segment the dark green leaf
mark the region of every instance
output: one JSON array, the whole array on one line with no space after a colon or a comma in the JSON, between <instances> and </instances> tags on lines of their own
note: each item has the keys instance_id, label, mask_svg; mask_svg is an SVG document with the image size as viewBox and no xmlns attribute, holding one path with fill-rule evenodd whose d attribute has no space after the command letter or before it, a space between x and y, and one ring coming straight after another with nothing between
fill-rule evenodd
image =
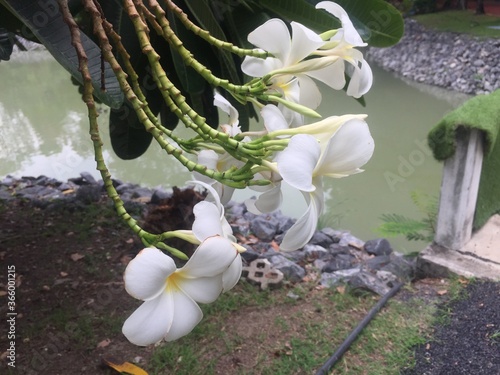
<instances>
[{"instance_id":1,"label":"dark green leaf","mask_svg":"<svg viewBox=\"0 0 500 375\"><path fill-rule=\"evenodd\" d=\"M78 57L74 48L71 43L71 36L68 26L63 19L56 2L43 2L35 0L1 0L3 4L24 23L62 66L75 78L83 84L82 76L78 69L79 65ZM89 71L91 75L94 88L94 95L101 101L113 108L119 108L123 102L123 96L118 82L109 64L104 64L104 81L105 90L101 90L101 50L89 37L82 32L81 37L82 44L87 54Z\"/></svg>"}]
</instances>

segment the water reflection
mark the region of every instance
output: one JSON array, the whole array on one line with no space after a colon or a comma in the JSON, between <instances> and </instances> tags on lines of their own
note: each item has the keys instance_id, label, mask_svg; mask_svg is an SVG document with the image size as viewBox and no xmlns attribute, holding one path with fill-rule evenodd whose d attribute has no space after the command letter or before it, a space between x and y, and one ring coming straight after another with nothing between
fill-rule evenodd
<instances>
[{"instance_id":1,"label":"water reflection","mask_svg":"<svg viewBox=\"0 0 500 375\"><path fill-rule=\"evenodd\" d=\"M445 114L465 99L451 93L446 100L441 99L442 93L438 94L426 92L426 86L415 87L374 66L375 82L373 88L366 97L367 107L363 108L357 102L341 93L325 90L322 105L319 110L324 116L352 113L367 113L370 127L376 145L374 157L365 167L365 172L345 179L326 181L325 188L329 197L326 214L321 223L351 230L357 236L367 239L375 237L373 231L380 223L379 216L384 213L397 213L417 217L421 216L409 197L414 189L437 196L440 183L441 167L432 157L426 145L426 136L430 128ZM25 175L45 175L62 180L77 176L82 171L89 171L97 178L91 141L89 137L86 108L67 74L54 60L38 52L39 59L35 61L14 60L0 63L0 80L4 89L0 91L0 177L10 174L19 177ZM112 175L116 178L149 186L182 186L192 175L154 143L141 159L126 161L118 159L111 150L107 128L107 111L104 107L99 118L106 152L104 156ZM286 205L283 210L288 215L298 215L305 207L302 196L288 188L285 192ZM417 250L423 245L409 244L403 240L393 240L400 251ZM237 198L241 200L254 194L250 191L238 192Z\"/></svg>"}]
</instances>

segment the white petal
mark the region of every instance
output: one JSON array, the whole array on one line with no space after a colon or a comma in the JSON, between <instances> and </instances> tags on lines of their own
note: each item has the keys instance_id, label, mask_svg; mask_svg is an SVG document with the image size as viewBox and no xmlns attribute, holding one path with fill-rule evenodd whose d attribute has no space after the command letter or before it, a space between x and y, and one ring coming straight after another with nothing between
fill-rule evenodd
<instances>
[{"instance_id":1,"label":"white petal","mask_svg":"<svg viewBox=\"0 0 500 375\"><path fill-rule=\"evenodd\" d=\"M323 211L324 201L322 186L320 181L315 181L317 187L315 191L309 194L308 201L309 199L309 205L306 211L286 233L280 246L280 249L284 251L293 251L304 247L312 237L316 231L318 219L322 212ZM303 196L307 196L305 192Z\"/></svg>"},{"instance_id":2,"label":"white petal","mask_svg":"<svg viewBox=\"0 0 500 375\"><path fill-rule=\"evenodd\" d=\"M241 276L242 270L242 259L240 254L238 254L228 269L224 272L222 276L223 284L223 292L227 292L235 286L239 280Z\"/></svg>"},{"instance_id":3,"label":"white petal","mask_svg":"<svg viewBox=\"0 0 500 375\"><path fill-rule=\"evenodd\" d=\"M165 283L167 279L176 269L174 261L168 256L158 249L154 248L146 248L139 253L134 259L129 262L125 271L124 276L125 288L128 293L135 298L147 301L155 298L163 292L165 288Z\"/></svg>"},{"instance_id":4,"label":"white petal","mask_svg":"<svg viewBox=\"0 0 500 375\"><path fill-rule=\"evenodd\" d=\"M229 124L233 125L234 124L238 121L238 116L239 116L238 112L235 107L232 106L230 102L217 92L216 93L215 91L213 104L229 115Z\"/></svg>"},{"instance_id":5,"label":"white petal","mask_svg":"<svg viewBox=\"0 0 500 375\"><path fill-rule=\"evenodd\" d=\"M344 87L346 82L344 73L345 69L345 65L344 60L340 59L330 65L324 68L312 71L307 72L307 76L308 75L324 83L335 90L340 90Z\"/></svg>"},{"instance_id":6,"label":"white petal","mask_svg":"<svg viewBox=\"0 0 500 375\"><path fill-rule=\"evenodd\" d=\"M347 90L347 95L358 98L367 93L371 87L373 80L373 75L370 66L365 60L361 60L361 68L355 67L354 71L351 77Z\"/></svg>"},{"instance_id":7,"label":"white petal","mask_svg":"<svg viewBox=\"0 0 500 375\"><path fill-rule=\"evenodd\" d=\"M271 58L263 59L255 57L247 56L242 63L241 70L246 74L252 77L261 77L272 71L277 70L283 67L282 63L279 59L275 58Z\"/></svg>"},{"instance_id":8,"label":"white petal","mask_svg":"<svg viewBox=\"0 0 500 375\"><path fill-rule=\"evenodd\" d=\"M268 104L262 108L260 112L264 122L265 127L269 133L270 132L282 129L288 129L288 124L285 119L282 113L276 105Z\"/></svg>"},{"instance_id":9,"label":"white petal","mask_svg":"<svg viewBox=\"0 0 500 375\"><path fill-rule=\"evenodd\" d=\"M314 173L317 175L321 175L333 177L343 177L351 174L360 172L359 168L365 164L370 159L373 154L374 148L374 142L366 122L358 119L353 119L346 122L335 134L330 140Z\"/></svg>"},{"instance_id":10,"label":"white petal","mask_svg":"<svg viewBox=\"0 0 500 375\"><path fill-rule=\"evenodd\" d=\"M168 333L171 327L174 315L173 299L171 294L163 293L156 298L143 303L125 322L122 329L123 333L130 342L136 345L143 346L149 345L157 342L164 338Z\"/></svg>"},{"instance_id":11,"label":"white petal","mask_svg":"<svg viewBox=\"0 0 500 375\"><path fill-rule=\"evenodd\" d=\"M195 301L201 303L210 303L216 300L222 292L223 288L223 273L210 277L190 278L176 277L176 284L181 290Z\"/></svg>"},{"instance_id":12,"label":"white petal","mask_svg":"<svg viewBox=\"0 0 500 375\"><path fill-rule=\"evenodd\" d=\"M245 203L249 212L256 214L268 213L274 211L280 207L282 202L282 198L281 183L278 183L270 189L261 194L257 199L248 199Z\"/></svg>"},{"instance_id":13,"label":"white petal","mask_svg":"<svg viewBox=\"0 0 500 375\"><path fill-rule=\"evenodd\" d=\"M178 290L176 291L172 291L173 307L174 308L173 315L173 320L169 331L165 339L167 341L173 341L191 332L197 324L201 321L203 314L196 302L183 292Z\"/></svg>"},{"instance_id":14,"label":"white petal","mask_svg":"<svg viewBox=\"0 0 500 375\"><path fill-rule=\"evenodd\" d=\"M250 33L248 36L248 41L254 45L264 50L273 54L278 59L282 61L286 61L290 52L291 44L291 39L289 31L285 23L279 19L275 18L269 20Z\"/></svg>"},{"instance_id":15,"label":"white petal","mask_svg":"<svg viewBox=\"0 0 500 375\"><path fill-rule=\"evenodd\" d=\"M237 254L236 250L229 239L218 236L207 238L197 249L185 265L181 269L176 271L186 278L208 277L220 274L226 270L233 261Z\"/></svg>"},{"instance_id":16,"label":"white petal","mask_svg":"<svg viewBox=\"0 0 500 375\"><path fill-rule=\"evenodd\" d=\"M312 136L303 134L299 134L292 137L286 149L277 155L276 159L278 170L282 177L288 184L297 189L304 191L313 191L315 188L312 183L312 175L320 156L320 147L317 140Z\"/></svg>"},{"instance_id":17,"label":"white petal","mask_svg":"<svg viewBox=\"0 0 500 375\"><path fill-rule=\"evenodd\" d=\"M344 40L350 44L354 46L364 46L366 45L353 25L347 13L341 6L333 2L329 1L324 1L316 4L316 9L324 9L333 15L341 21L344 32Z\"/></svg>"},{"instance_id":18,"label":"white petal","mask_svg":"<svg viewBox=\"0 0 500 375\"><path fill-rule=\"evenodd\" d=\"M292 32L291 46L288 58L289 59L283 62L286 67L301 61L324 44L325 43L321 38L321 37L311 30L299 23L295 22L291 22Z\"/></svg>"},{"instance_id":19,"label":"white petal","mask_svg":"<svg viewBox=\"0 0 500 375\"><path fill-rule=\"evenodd\" d=\"M192 230L197 239L201 242L208 238L216 235L223 236L223 229L221 224L220 211L218 207L214 204L206 201L202 201L193 206L193 212L195 216L195 219L192 226Z\"/></svg>"},{"instance_id":20,"label":"white petal","mask_svg":"<svg viewBox=\"0 0 500 375\"><path fill-rule=\"evenodd\" d=\"M321 93L316 84L313 80L306 75L300 75L298 77L300 88L300 104L312 109L316 109L320 105L322 97Z\"/></svg>"}]
</instances>

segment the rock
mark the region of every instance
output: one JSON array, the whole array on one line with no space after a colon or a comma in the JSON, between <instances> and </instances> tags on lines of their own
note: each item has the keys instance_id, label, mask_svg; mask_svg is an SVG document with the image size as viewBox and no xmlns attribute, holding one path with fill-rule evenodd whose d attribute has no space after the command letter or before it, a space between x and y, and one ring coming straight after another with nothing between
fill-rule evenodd
<instances>
[{"instance_id":1,"label":"rock","mask_svg":"<svg viewBox=\"0 0 500 375\"><path fill-rule=\"evenodd\" d=\"M294 262L286 258L282 254L278 254L268 258L272 266L276 269L280 270L284 274L285 278L293 282L300 282L306 274L304 268L301 267Z\"/></svg>"},{"instance_id":2,"label":"rock","mask_svg":"<svg viewBox=\"0 0 500 375\"><path fill-rule=\"evenodd\" d=\"M246 263L248 264L250 263L259 257L261 254L253 249L253 248L247 245L243 245L244 248L245 246L246 251L242 253L241 252L241 256Z\"/></svg>"},{"instance_id":3,"label":"rock","mask_svg":"<svg viewBox=\"0 0 500 375\"><path fill-rule=\"evenodd\" d=\"M365 271L361 271L349 278L348 284L351 288L355 289L359 289L368 290L380 295L381 296L385 295L392 287L391 281L389 281L388 273L383 274L384 278L380 278L373 274Z\"/></svg>"},{"instance_id":4,"label":"rock","mask_svg":"<svg viewBox=\"0 0 500 375\"><path fill-rule=\"evenodd\" d=\"M305 257L306 258L310 261L317 259L321 259L322 258L328 254L328 250L322 246L318 245L320 244L314 244L310 243L305 245L303 249ZM328 245L327 243L324 244Z\"/></svg>"},{"instance_id":5,"label":"rock","mask_svg":"<svg viewBox=\"0 0 500 375\"><path fill-rule=\"evenodd\" d=\"M332 288L346 283L353 277L361 272L359 268L353 268L345 270L338 271L331 273L325 273L327 272L321 274L320 285Z\"/></svg>"},{"instance_id":6,"label":"rock","mask_svg":"<svg viewBox=\"0 0 500 375\"><path fill-rule=\"evenodd\" d=\"M87 183L91 184L95 184L97 183L95 179L90 173L86 172L81 172L80 175Z\"/></svg>"},{"instance_id":7,"label":"rock","mask_svg":"<svg viewBox=\"0 0 500 375\"><path fill-rule=\"evenodd\" d=\"M349 256L342 254L340 254L332 260L324 263L326 264L321 268L321 272L331 273L340 270L348 269L352 267L353 263L351 258Z\"/></svg>"},{"instance_id":8,"label":"rock","mask_svg":"<svg viewBox=\"0 0 500 375\"><path fill-rule=\"evenodd\" d=\"M380 255L387 255L391 254L393 250L388 240L384 238L377 238L379 239L375 239L367 241L364 245L364 249L368 254L373 255L379 256Z\"/></svg>"},{"instance_id":9,"label":"rock","mask_svg":"<svg viewBox=\"0 0 500 375\"><path fill-rule=\"evenodd\" d=\"M381 255L365 260L364 265L368 268L372 270L379 270L383 267L390 263L391 259L389 255Z\"/></svg>"},{"instance_id":10,"label":"rock","mask_svg":"<svg viewBox=\"0 0 500 375\"><path fill-rule=\"evenodd\" d=\"M332 237L322 231L317 231L313 236L309 242L309 243L314 245L318 245L324 248L328 248L328 247L332 242Z\"/></svg>"},{"instance_id":11,"label":"rock","mask_svg":"<svg viewBox=\"0 0 500 375\"><path fill-rule=\"evenodd\" d=\"M382 267L381 270L390 272L396 276L399 280L403 281L407 281L411 280L415 277L416 273L416 258L410 258L406 257L402 254L396 253L392 253L390 256L390 262Z\"/></svg>"},{"instance_id":12,"label":"rock","mask_svg":"<svg viewBox=\"0 0 500 375\"><path fill-rule=\"evenodd\" d=\"M96 184L94 185L84 185L79 188L76 192L76 199L81 202L85 204L90 204L94 202L98 202L100 200L101 196L101 188Z\"/></svg>"},{"instance_id":13,"label":"rock","mask_svg":"<svg viewBox=\"0 0 500 375\"><path fill-rule=\"evenodd\" d=\"M269 242L273 240L275 236L278 229L279 222L274 216L270 215L259 215L254 218L250 223L250 229L256 237L263 241Z\"/></svg>"}]
</instances>

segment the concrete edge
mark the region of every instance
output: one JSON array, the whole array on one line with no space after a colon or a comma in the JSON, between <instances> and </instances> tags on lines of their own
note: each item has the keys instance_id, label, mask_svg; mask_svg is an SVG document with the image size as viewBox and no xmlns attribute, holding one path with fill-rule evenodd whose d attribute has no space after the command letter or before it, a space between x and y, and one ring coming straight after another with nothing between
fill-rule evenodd
<instances>
[{"instance_id":1,"label":"concrete edge","mask_svg":"<svg viewBox=\"0 0 500 375\"><path fill-rule=\"evenodd\" d=\"M493 281L500 281L500 265L482 260L476 257L445 248L435 244L431 244L420 253L417 259L417 277L448 277L453 274L470 278L475 278Z\"/></svg>"}]
</instances>

